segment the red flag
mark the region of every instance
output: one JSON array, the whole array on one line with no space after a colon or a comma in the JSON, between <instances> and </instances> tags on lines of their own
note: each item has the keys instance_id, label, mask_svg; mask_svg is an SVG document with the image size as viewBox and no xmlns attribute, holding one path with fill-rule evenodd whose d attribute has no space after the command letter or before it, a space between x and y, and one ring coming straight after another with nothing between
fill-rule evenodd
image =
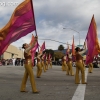
<instances>
[{"instance_id":1,"label":"red flag","mask_svg":"<svg viewBox=\"0 0 100 100\"><path fill-rule=\"evenodd\" d=\"M51 54L49 52L49 56L48 58L50 61L51 58Z\"/></svg>"},{"instance_id":2,"label":"red flag","mask_svg":"<svg viewBox=\"0 0 100 100\"><path fill-rule=\"evenodd\" d=\"M34 57L37 49L39 45L38 43L38 41L32 49L31 51L32 59L32 63L34 67Z\"/></svg>"},{"instance_id":3,"label":"red flag","mask_svg":"<svg viewBox=\"0 0 100 100\"><path fill-rule=\"evenodd\" d=\"M38 41L32 49L31 51L32 59L32 63L34 67L34 57L37 49L39 45L38 43ZM32 37L30 43L29 42L30 45L34 42L35 38L33 34L32 33Z\"/></svg>"},{"instance_id":4,"label":"red flag","mask_svg":"<svg viewBox=\"0 0 100 100\"><path fill-rule=\"evenodd\" d=\"M31 0L26 0L19 5L17 7L13 13L10 20L5 27L0 30L0 55L4 52L11 43L17 40L31 32L35 30L36 30L35 20L34 15L33 9L32 2Z\"/></svg>"},{"instance_id":5,"label":"red flag","mask_svg":"<svg viewBox=\"0 0 100 100\"><path fill-rule=\"evenodd\" d=\"M72 48L72 61L75 61L76 60L75 55L75 48L74 41L74 37L73 35L73 39Z\"/></svg>"},{"instance_id":6,"label":"red flag","mask_svg":"<svg viewBox=\"0 0 100 100\"><path fill-rule=\"evenodd\" d=\"M69 54L70 50L69 48L69 44L67 42L67 47L66 54Z\"/></svg>"},{"instance_id":7,"label":"red flag","mask_svg":"<svg viewBox=\"0 0 100 100\"><path fill-rule=\"evenodd\" d=\"M32 37L31 40L29 44L31 45L34 41L35 38L33 34L32 33Z\"/></svg>"},{"instance_id":8,"label":"red flag","mask_svg":"<svg viewBox=\"0 0 100 100\"><path fill-rule=\"evenodd\" d=\"M92 17L90 25L88 31L86 38L87 47L88 51L86 57L86 64L88 64L92 62L93 62L94 56L98 54L99 46L98 38L97 33L97 28L96 23L94 18L94 14L93 17Z\"/></svg>"},{"instance_id":9,"label":"red flag","mask_svg":"<svg viewBox=\"0 0 100 100\"><path fill-rule=\"evenodd\" d=\"M75 55L75 48L74 41L74 37L73 35L73 39L72 48L72 55Z\"/></svg>"},{"instance_id":10,"label":"red flag","mask_svg":"<svg viewBox=\"0 0 100 100\"><path fill-rule=\"evenodd\" d=\"M43 51L44 49L45 51L45 40L40 48L40 53L44 52Z\"/></svg>"},{"instance_id":11,"label":"red flag","mask_svg":"<svg viewBox=\"0 0 100 100\"><path fill-rule=\"evenodd\" d=\"M48 59L48 63L50 63L51 59L52 58L50 53L49 52Z\"/></svg>"}]
</instances>

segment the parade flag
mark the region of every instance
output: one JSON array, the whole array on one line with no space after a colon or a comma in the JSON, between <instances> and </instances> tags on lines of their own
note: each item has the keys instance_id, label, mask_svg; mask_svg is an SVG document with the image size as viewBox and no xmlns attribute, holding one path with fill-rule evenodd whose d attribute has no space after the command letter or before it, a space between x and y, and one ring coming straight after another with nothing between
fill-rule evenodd
<instances>
[{"instance_id":1,"label":"parade flag","mask_svg":"<svg viewBox=\"0 0 100 100\"><path fill-rule=\"evenodd\" d=\"M43 51L44 49L45 51L45 40L40 48L40 53L44 52Z\"/></svg>"},{"instance_id":2,"label":"parade flag","mask_svg":"<svg viewBox=\"0 0 100 100\"><path fill-rule=\"evenodd\" d=\"M49 56L48 58L50 61L51 58L51 54L49 52Z\"/></svg>"},{"instance_id":3,"label":"parade flag","mask_svg":"<svg viewBox=\"0 0 100 100\"><path fill-rule=\"evenodd\" d=\"M75 55L75 48L74 41L74 37L73 35L73 39L72 48L72 55Z\"/></svg>"},{"instance_id":4,"label":"parade flag","mask_svg":"<svg viewBox=\"0 0 100 100\"><path fill-rule=\"evenodd\" d=\"M43 60L47 59L46 58L46 51L43 55Z\"/></svg>"},{"instance_id":5,"label":"parade flag","mask_svg":"<svg viewBox=\"0 0 100 100\"><path fill-rule=\"evenodd\" d=\"M36 30L35 20L34 15L32 1L30 0L25 0L25 1L18 5L14 11L11 17L9 22L7 23L5 27L0 30L0 55L4 52L11 43L17 40L31 32L35 30Z\"/></svg>"},{"instance_id":6,"label":"parade flag","mask_svg":"<svg viewBox=\"0 0 100 100\"><path fill-rule=\"evenodd\" d=\"M76 59L75 56L75 49L74 40L74 36L73 34L73 38L72 49L72 60L74 63Z\"/></svg>"},{"instance_id":7,"label":"parade flag","mask_svg":"<svg viewBox=\"0 0 100 100\"><path fill-rule=\"evenodd\" d=\"M50 53L49 52L48 59L48 63L50 63L52 57Z\"/></svg>"},{"instance_id":8,"label":"parade flag","mask_svg":"<svg viewBox=\"0 0 100 100\"><path fill-rule=\"evenodd\" d=\"M70 50L69 45L67 42L67 47L66 54L69 54Z\"/></svg>"},{"instance_id":9,"label":"parade flag","mask_svg":"<svg viewBox=\"0 0 100 100\"><path fill-rule=\"evenodd\" d=\"M32 33L32 37L31 40L29 44L31 45L34 41L35 38L33 34Z\"/></svg>"},{"instance_id":10,"label":"parade flag","mask_svg":"<svg viewBox=\"0 0 100 100\"><path fill-rule=\"evenodd\" d=\"M38 41L32 49L31 51L32 59L32 63L34 67L34 59L36 51L39 45L38 43Z\"/></svg>"},{"instance_id":11,"label":"parade flag","mask_svg":"<svg viewBox=\"0 0 100 100\"><path fill-rule=\"evenodd\" d=\"M88 49L86 57L86 64L88 64L92 62L93 62L94 56L98 54L99 50L98 52L99 48L99 45L97 33L97 28L96 23L94 18L94 14L93 17L92 17L90 25L88 31L86 38L87 48Z\"/></svg>"},{"instance_id":12,"label":"parade flag","mask_svg":"<svg viewBox=\"0 0 100 100\"><path fill-rule=\"evenodd\" d=\"M33 67L34 65L34 59L36 51L39 45L38 43L38 41L32 49L31 49L32 61ZM33 34L32 33L32 37L31 40L29 44L32 45L33 41L34 43L35 38Z\"/></svg>"}]
</instances>

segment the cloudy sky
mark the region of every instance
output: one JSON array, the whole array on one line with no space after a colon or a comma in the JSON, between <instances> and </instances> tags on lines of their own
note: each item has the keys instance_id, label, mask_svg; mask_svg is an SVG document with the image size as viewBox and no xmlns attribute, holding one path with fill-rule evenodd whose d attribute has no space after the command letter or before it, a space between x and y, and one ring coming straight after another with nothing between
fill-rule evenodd
<instances>
[{"instance_id":1,"label":"cloudy sky","mask_svg":"<svg viewBox=\"0 0 100 100\"><path fill-rule=\"evenodd\" d=\"M47 50L48 49L52 49L54 50L58 48L58 46L62 44L66 49L67 45L66 44L58 43L60 42L67 43L72 44L72 39L74 34L74 37L75 45L83 44L83 43L85 40L88 29L91 19L94 13L95 20L97 25L97 30L99 41L100 39L100 0L33 0L33 4L34 8L35 17L37 32L39 40L39 43L41 46L44 41L45 41ZM4 27L6 25L10 18L14 10L23 0L0 0L0 29ZM31 38L31 35L34 34L35 36L35 32L33 32L31 33L30 33L26 36L13 43L12 44L18 47L18 48L22 46L23 43L29 43ZM55 41L53 41L47 40L48 39L51 39ZM56 41L60 41L58 42L54 42ZM11 5L9 4L12 3ZM65 28L67 29L62 29Z\"/></svg>"}]
</instances>

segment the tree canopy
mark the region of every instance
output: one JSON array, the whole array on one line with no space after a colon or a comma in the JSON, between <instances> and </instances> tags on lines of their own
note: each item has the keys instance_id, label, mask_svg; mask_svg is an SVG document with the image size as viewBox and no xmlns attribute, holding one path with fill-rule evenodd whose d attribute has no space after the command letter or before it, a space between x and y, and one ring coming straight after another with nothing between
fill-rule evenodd
<instances>
[{"instance_id":1,"label":"tree canopy","mask_svg":"<svg viewBox=\"0 0 100 100\"><path fill-rule=\"evenodd\" d=\"M58 50L62 51L63 49L64 51L64 46L63 45L59 45L58 48Z\"/></svg>"}]
</instances>

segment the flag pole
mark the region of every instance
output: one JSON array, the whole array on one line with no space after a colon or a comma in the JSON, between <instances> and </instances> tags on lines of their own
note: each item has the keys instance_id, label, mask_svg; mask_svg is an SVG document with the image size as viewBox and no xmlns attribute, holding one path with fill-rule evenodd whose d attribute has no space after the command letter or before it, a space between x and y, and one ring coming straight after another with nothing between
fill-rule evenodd
<instances>
[{"instance_id":1,"label":"flag pole","mask_svg":"<svg viewBox=\"0 0 100 100\"><path fill-rule=\"evenodd\" d=\"M33 1L31 0L32 12L34 17L35 29L35 33L37 37L37 33L36 26L35 17L33 5ZM38 53L39 51L39 46L38 48Z\"/></svg>"}]
</instances>

